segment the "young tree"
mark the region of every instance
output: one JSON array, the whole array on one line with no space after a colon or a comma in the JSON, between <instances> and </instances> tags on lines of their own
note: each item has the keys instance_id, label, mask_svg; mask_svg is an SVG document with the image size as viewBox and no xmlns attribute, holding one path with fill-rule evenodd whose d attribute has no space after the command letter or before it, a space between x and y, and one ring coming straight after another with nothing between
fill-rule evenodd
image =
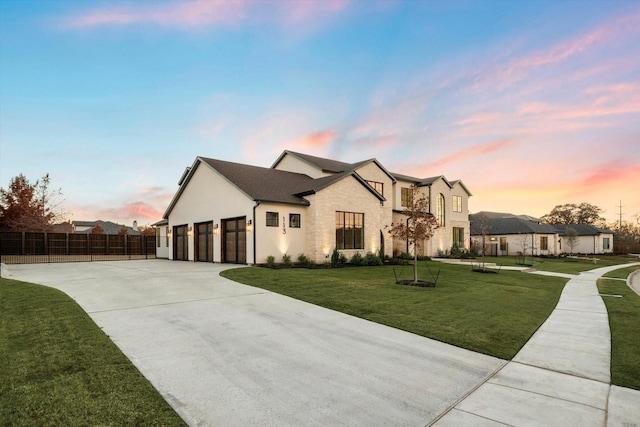
<instances>
[{"instance_id":1,"label":"young tree","mask_svg":"<svg viewBox=\"0 0 640 427\"><path fill-rule=\"evenodd\" d=\"M96 224L91 230L90 234L105 234L105 230L104 229L100 224Z\"/></svg>"},{"instance_id":2,"label":"young tree","mask_svg":"<svg viewBox=\"0 0 640 427\"><path fill-rule=\"evenodd\" d=\"M128 235L129 233L128 228L124 225L123 224L118 232L118 235Z\"/></svg>"},{"instance_id":3,"label":"young tree","mask_svg":"<svg viewBox=\"0 0 640 427\"><path fill-rule=\"evenodd\" d=\"M532 257L533 257L534 253L537 248L534 234L520 233L516 240L516 244L522 248L522 252L523 256L522 265L526 265L527 252L530 248Z\"/></svg>"},{"instance_id":4,"label":"young tree","mask_svg":"<svg viewBox=\"0 0 640 427\"><path fill-rule=\"evenodd\" d=\"M407 216L407 220L384 228L388 228L392 236L406 240L413 247L414 257L414 264L413 268L414 276L414 283L418 282L417 258L418 254L418 246L433 236L435 230L438 226L435 218L429 211L429 205L427 196L420 193L418 186L411 186L411 197L409 204L402 213Z\"/></svg>"},{"instance_id":5,"label":"young tree","mask_svg":"<svg viewBox=\"0 0 640 427\"><path fill-rule=\"evenodd\" d=\"M480 232L481 236L480 240L475 242L477 246L481 249L482 263L482 270L485 270L485 257L486 253L490 248L489 236L491 227L490 228L489 220L486 215L483 214L477 219L478 223L477 225Z\"/></svg>"},{"instance_id":6,"label":"young tree","mask_svg":"<svg viewBox=\"0 0 640 427\"><path fill-rule=\"evenodd\" d=\"M155 236L156 234L156 230L154 227L148 226L143 226L139 228L139 231L141 235L151 236Z\"/></svg>"},{"instance_id":7,"label":"young tree","mask_svg":"<svg viewBox=\"0 0 640 427\"><path fill-rule=\"evenodd\" d=\"M573 251L575 247L578 243L578 234L576 230L574 228L568 227L565 232L565 234L567 241L567 245L568 245L570 249L570 253L573 254Z\"/></svg>"},{"instance_id":8,"label":"young tree","mask_svg":"<svg viewBox=\"0 0 640 427\"><path fill-rule=\"evenodd\" d=\"M7 190L0 188L0 229L22 231L51 231L55 223L62 220L63 212L61 206L61 189L50 191L50 177L48 173L32 185L22 173L12 179Z\"/></svg>"}]
</instances>

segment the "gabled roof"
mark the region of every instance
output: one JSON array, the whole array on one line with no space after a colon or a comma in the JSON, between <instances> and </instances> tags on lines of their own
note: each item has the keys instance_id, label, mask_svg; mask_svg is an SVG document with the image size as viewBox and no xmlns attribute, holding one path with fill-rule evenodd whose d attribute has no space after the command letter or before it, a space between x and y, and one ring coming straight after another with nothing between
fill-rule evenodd
<instances>
[{"instance_id":1,"label":"gabled roof","mask_svg":"<svg viewBox=\"0 0 640 427\"><path fill-rule=\"evenodd\" d=\"M557 232L553 226L546 224L528 220L517 217L501 217L499 218L487 218L484 224L477 220L471 220L471 235L479 235L483 234L482 226L486 226L485 234L494 235L523 234L556 234Z\"/></svg>"},{"instance_id":2,"label":"gabled roof","mask_svg":"<svg viewBox=\"0 0 640 427\"><path fill-rule=\"evenodd\" d=\"M173 198L162 218L167 218L198 168L202 165L209 167L253 201L272 202L308 206L309 202L304 196L314 194L338 181L347 177L352 176L357 180L369 191L382 201L386 200L352 170L317 179L315 179L303 174L225 161L203 157L197 157L193 165L184 179L180 188Z\"/></svg>"},{"instance_id":3,"label":"gabled roof","mask_svg":"<svg viewBox=\"0 0 640 427\"><path fill-rule=\"evenodd\" d=\"M287 154L296 157L314 167L324 172L335 173L345 172L352 169L352 164L324 158L313 156L306 154L285 150L278 158L271 167L273 170Z\"/></svg>"},{"instance_id":4,"label":"gabled roof","mask_svg":"<svg viewBox=\"0 0 640 427\"><path fill-rule=\"evenodd\" d=\"M456 185L460 185L470 197L472 194L461 180L448 181L444 175L425 178L419 178L402 174L396 173L392 173L393 177L398 180L408 181L414 184L419 187L430 186L434 183L439 180L443 180L448 187L452 188Z\"/></svg>"},{"instance_id":5,"label":"gabled roof","mask_svg":"<svg viewBox=\"0 0 640 427\"><path fill-rule=\"evenodd\" d=\"M373 158L354 163L347 163L334 160L291 151L286 149L278 158L270 168L275 168L286 155L290 155L298 158L308 164L325 173L341 173L353 171L370 163L375 163L394 183L396 179L377 159Z\"/></svg>"},{"instance_id":6,"label":"gabled roof","mask_svg":"<svg viewBox=\"0 0 640 427\"><path fill-rule=\"evenodd\" d=\"M470 219L471 221L480 219L483 216L489 219L500 218L511 218L513 217L535 222L542 222L542 220L538 218L532 216L526 215L519 215L508 213L488 211L481 211L474 214L470 214Z\"/></svg>"},{"instance_id":7,"label":"gabled roof","mask_svg":"<svg viewBox=\"0 0 640 427\"><path fill-rule=\"evenodd\" d=\"M612 231L596 227L592 225L586 224L558 224L553 226L557 231L560 236L565 236L568 228L572 228L576 231L578 236L593 236L603 234L613 234Z\"/></svg>"}]
</instances>

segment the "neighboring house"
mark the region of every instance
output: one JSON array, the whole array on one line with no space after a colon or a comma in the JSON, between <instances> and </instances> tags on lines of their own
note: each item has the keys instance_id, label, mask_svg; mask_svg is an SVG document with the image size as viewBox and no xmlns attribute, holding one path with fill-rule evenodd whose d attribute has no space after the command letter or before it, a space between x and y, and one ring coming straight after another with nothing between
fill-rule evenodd
<instances>
[{"instance_id":1,"label":"neighboring house","mask_svg":"<svg viewBox=\"0 0 640 427\"><path fill-rule=\"evenodd\" d=\"M613 232L585 224L561 225L550 225L542 222L537 218L526 215L515 215L507 213L482 211L469 216L470 222L472 245L481 253L483 246L486 254L495 256L512 255L517 255L525 252L531 255L557 255L570 253L599 254L613 252ZM567 241L566 228L573 228L577 232L576 243L572 251Z\"/></svg>"},{"instance_id":2,"label":"neighboring house","mask_svg":"<svg viewBox=\"0 0 640 427\"><path fill-rule=\"evenodd\" d=\"M165 253L169 259L211 262L244 263L264 263L270 255L278 261L287 253L294 261L301 252L316 263L328 262L335 247L349 258L356 253L376 253L382 248L386 255L408 250L406 242L395 242L385 228L395 221L403 220L400 213L406 203L406 190L415 183L430 197L432 210L442 225L422 251L430 256L439 250L449 250L455 240L466 249L469 235L468 206L469 190L459 181L448 181L443 177L422 179L391 173L376 159L347 163L284 150L270 169L197 156L192 166L186 169L179 181L179 188L160 222L156 223L159 258Z\"/></svg>"},{"instance_id":3,"label":"neighboring house","mask_svg":"<svg viewBox=\"0 0 640 427\"><path fill-rule=\"evenodd\" d=\"M82 234L90 234L92 229L99 224L102 228L104 230L104 234L118 234L124 225L115 223L108 221L96 220L98 221L72 221L73 233ZM136 222L134 220L133 227L126 227L129 235L139 235Z\"/></svg>"},{"instance_id":4,"label":"neighboring house","mask_svg":"<svg viewBox=\"0 0 640 427\"><path fill-rule=\"evenodd\" d=\"M553 226L541 222L535 218L524 215L514 215L505 213L487 212L480 212L469 216L470 222L472 244L478 252L484 251L486 255L496 256L517 255L525 253L529 255L559 255L558 232Z\"/></svg>"},{"instance_id":5,"label":"neighboring house","mask_svg":"<svg viewBox=\"0 0 640 427\"><path fill-rule=\"evenodd\" d=\"M573 253L596 254L613 253L613 233L612 231L585 224L572 224L570 225L554 225L560 238L560 248L561 253ZM576 241L573 248L570 247L566 233L569 228L576 230Z\"/></svg>"}]
</instances>

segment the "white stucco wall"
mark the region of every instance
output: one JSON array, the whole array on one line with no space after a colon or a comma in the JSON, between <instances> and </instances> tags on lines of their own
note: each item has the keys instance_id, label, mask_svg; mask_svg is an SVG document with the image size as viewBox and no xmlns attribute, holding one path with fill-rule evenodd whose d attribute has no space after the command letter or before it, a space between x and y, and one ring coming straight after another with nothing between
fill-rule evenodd
<instances>
[{"instance_id":1,"label":"white stucco wall","mask_svg":"<svg viewBox=\"0 0 640 427\"><path fill-rule=\"evenodd\" d=\"M169 219L170 228L185 224L192 228L196 223L212 221L220 227L214 231L213 246L213 262L221 262L221 220L230 218L246 216L247 220L252 218L254 202L206 164L202 163L197 168L170 214ZM253 263L253 235L247 231L247 263ZM189 260L194 261L194 233L190 232L188 247ZM173 242L171 238L168 252L169 258L173 259Z\"/></svg>"},{"instance_id":2,"label":"white stucco wall","mask_svg":"<svg viewBox=\"0 0 640 427\"><path fill-rule=\"evenodd\" d=\"M309 208L305 206L269 203L261 203L256 210L254 228L256 235L256 263L265 263L269 255L274 256L276 263L282 262L282 256L287 253L291 258L291 262L297 262L298 255L302 254L309 255L305 253L305 231L309 226L307 219L307 212ZM278 212L279 222L278 227L266 226L266 212ZM300 214L300 228L290 228L289 221L290 214Z\"/></svg>"},{"instance_id":3,"label":"white stucco wall","mask_svg":"<svg viewBox=\"0 0 640 427\"><path fill-rule=\"evenodd\" d=\"M487 246L487 254L491 254L490 245L497 245L497 256L515 256L524 252L523 243L526 245L526 255L559 255L558 234L532 234L528 233L526 234L518 234L496 235L485 236L485 243ZM540 237L547 237L548 245L548 250L542 250L540 244ZM482 236L472 236L473 242L477 245L478 251L481 248ZM507 253L500 250L500 238L506 238L507 248Z\"/></svg>"},{"instance_id":4,"label":"white stucco wall","mask_svg":"<svg viewBox=\"0 0 640 427\"><path fill-rule=\"evenodd\" d=\"M156 227L156 257L160 258L169 259L169 244L167 236L168 227L163 225ZM160 238L160 243L158 246L158 234Z\"/></svg>"},{"instance_id":5,"label":"white stucco wall","mask_svg":"<svg viewBox=\"0 0 640 427\"><path fill-rule=\"evenodd\" d=\"M562 253L587 254L594 254L613 253L613 234L600 234L602 235L584 236L577 236L577 243L572 251L567 242L567 238L563 236L561 246L562 248L560 252ZM609 248L604 250L603 243L603 238L609 238Z\"/></svg>"}]
</instances>

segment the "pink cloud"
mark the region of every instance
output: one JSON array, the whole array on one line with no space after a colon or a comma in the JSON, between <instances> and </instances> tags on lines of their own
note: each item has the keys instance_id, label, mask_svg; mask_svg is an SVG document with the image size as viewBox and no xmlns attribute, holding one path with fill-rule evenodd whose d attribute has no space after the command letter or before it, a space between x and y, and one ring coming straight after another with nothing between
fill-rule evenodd
<instances>
[{"instance_id":1,"label":"pink cloud","mask_svg":"<svg viewBox=\"0 0 640 427\"><path fill-rule=\"evenodd\" d=\"M65 20L66 26L72 28L89 28L107 26L121 26L139 24L149 24L166 27L185 29L209 28L219 26L233 26L247 21L258 22L278 22L286 27L317 25L322 21L343 12L352 0L297 1L219 0L193 0L179 1L175 0L165 4L149 3L134 3L129 5L107 6L79 13Z\"/></svg>"},{"instance_id":2,"label":"pink cloud","mask_svg":"<svg viewBox=\"0 0 640 427\"><path fill-rule=\"evenodd\" d=\"M501 139L495 141L466 148L460 151L432 162L428 164L425 168L430 169L443 166L443 165L480 155L485 155L500 151L513 144L514 141L510 139Z\"/></svg>"},{"instance_id":3,"label":"pink cloud","mask_svg":"<svg viewBox=\"0 0 640 427\"><path fill-rule=\"evenodd\" d=\"M326 129L311 134L307 136L298 142L294 143L295 146L301 146L315 148L320 148L333 141L337 138L338 134L336 130L330 129Z\"/></svg>"}]
</instances>

